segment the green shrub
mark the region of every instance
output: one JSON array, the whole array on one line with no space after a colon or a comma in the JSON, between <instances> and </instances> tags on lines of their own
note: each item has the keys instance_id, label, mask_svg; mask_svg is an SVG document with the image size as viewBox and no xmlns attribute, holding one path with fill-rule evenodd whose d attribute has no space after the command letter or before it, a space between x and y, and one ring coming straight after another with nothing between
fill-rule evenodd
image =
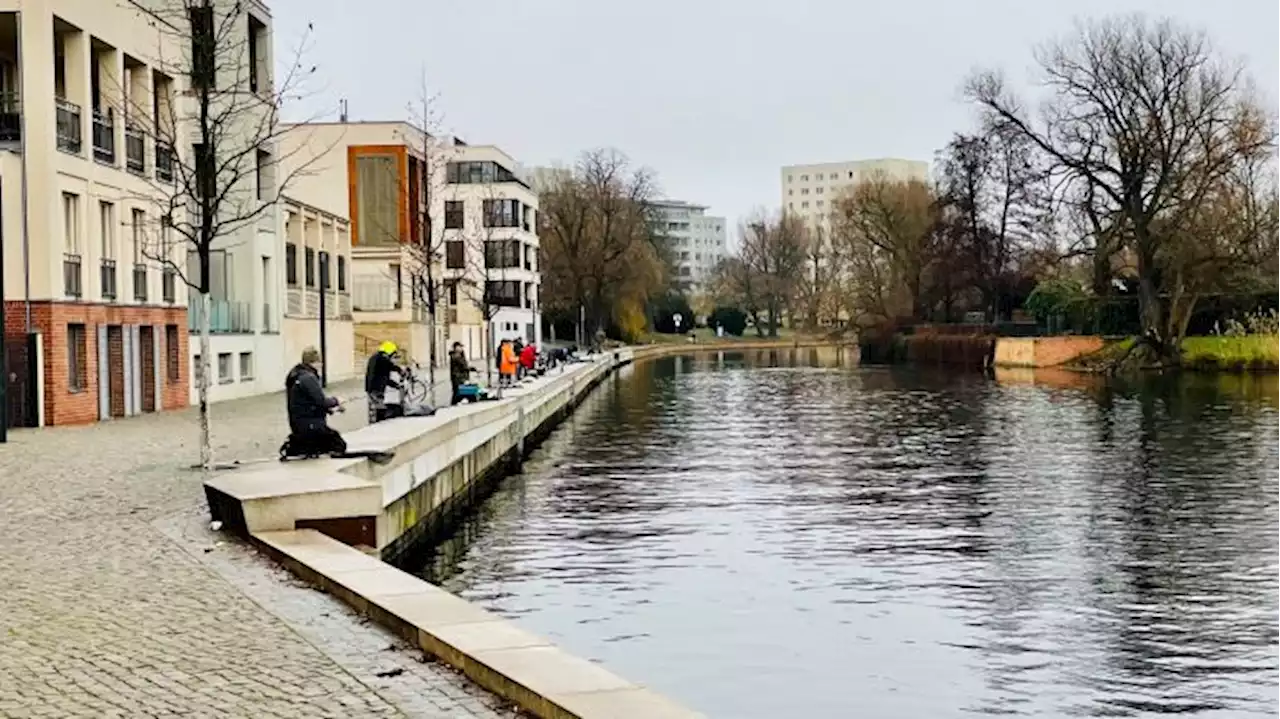
<instances>
[{"instance_id":1,"label":"green shrub","mask_svg":"<svg viewBox=\"0 0 1280 719\"><path fill-rule=\"evenodd\" d=\"M723 327L725 334L740 336L745 332L747 316L741 309L734 307L716 307L708 319L708 325L713 329L717 326Z\"/></svg>"}]
</instances>

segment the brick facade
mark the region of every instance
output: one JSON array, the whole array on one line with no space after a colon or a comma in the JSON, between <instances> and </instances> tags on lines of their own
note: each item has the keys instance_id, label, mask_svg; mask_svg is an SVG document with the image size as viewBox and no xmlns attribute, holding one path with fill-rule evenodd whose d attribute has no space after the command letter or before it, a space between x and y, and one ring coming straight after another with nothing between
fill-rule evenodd
<instances>
[{"instance_id":1,"label":"brick facade","mask_svg":"<svg viewBox=\"0 0 1280 719\"><path fill-rule=\"evenodd\" d=\"M189 394L187 311L182 307L128 306L81 303L39 301L31 304L33 329L43 336L44 401L45 424L60 425L94 422L99 418L99 367L98 326L117 328L124 325L141 325L160 337L160 360L168 366L175 355L167 345L170 336L165 327L175 325L177 338L176 373L162 365L159 409L174 409L188 406ZM124 401L122 333L118 329L108 329L109 388L113 415L123 414ZM83 388L72 389L69 367L68 325L84 324L84 356L77 364L84 368ZM6 333L10 339L21 339L25 325L25 308L21 301L5 301ZM153 365L149 353L143 351L143 408L152 408L156 404L153 375L148 373ZM152 334L141 331L144 347Z\"/></svg>"}]
</instances>

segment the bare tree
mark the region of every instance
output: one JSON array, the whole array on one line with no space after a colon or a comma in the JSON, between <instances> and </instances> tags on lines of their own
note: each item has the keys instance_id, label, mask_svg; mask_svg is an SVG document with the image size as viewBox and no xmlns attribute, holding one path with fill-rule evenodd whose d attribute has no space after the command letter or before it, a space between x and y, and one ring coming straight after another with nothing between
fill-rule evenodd
<instances>
[{"instance_id":1,"label":"bare tree","mask_svg":"<svg viewBox=\"0 0 1280 719\"><path fill-rule=\"evenodd\" d=\"M854 187L837 201L832 220L836 241L841 245L855 288L858 314L888 320L905 313L915 319L924 319L926 312L927 283L934 259L936 204L933 191L927 183L914 179L900 181L879 173Z\"/></svg>"},{"instance_id":2,"label":"bare tree","mask_svg":"<svg viewBox=\"0 0 1280 719\"><path fill-rule=\"evenodd\" d=\"M766 316L768 336L776 336L783 313L790 308L803 273L808 252L808 234L801 217L787 213L771 214L758 209L743 224L740 230L742 243L741 254L744 276L754 294L757 287L759 299Z\"/></svg>"},{"instance_id":3,"label":"bare tree","mask_svg":"<svg viewBox=\"0 0 1280 719\"><path fill-rule=\"evenodd\" d=\"M456 154L453 141L442 133L443 120L438 96L429 90L424 69L420 79L419 95L409 112L413 138L405 138L415 149L418 156L411 162L408 187L401 190L407 194L411 217L410 238L405 246L408 257L406 272L410 276L414 308L425 308L430 326L428 346L429 362L428 378L433 392L436 382L436 369L440 359L437 338L437 327L440 321L440 298L444 288L443 269L445 245L444 227L439 214L443 213L448 166Z\"/></svg>"},{"instance_id":4,"label":"bare tree","mask_svg":"<svg viewBox=\"0 0 1280 719\"><path fill-rule=\"evenodd\" d=\"M1187 231L1201 214L1202 205L1242 163L1273 154L1276 134L1273 113L1260 108L1239 63L1224 62L1203 33L1186 29L1169 20L1151 21L1141 16L1123 16L1080 24L1073 35L1036 52L1044 88L1050 93L1037 119L1029 116L996 72L982 72L969 80L966 94L987 113L989 121L1030 141L1051 159L1051 170L1083 186L1089 212L1105 223L1134 259L1143 332L1137 346L1145 347L1160 363L1178 363L1180 341L1196 297L1178 296L1178 281L1170 285L1171 258L1184 257L1197 238Z\"/></svg>"},{"instance_id":5,"label":"bare tree","mask_svg":"<svg viewBox=\"0 0 1280 719\"><path fill-rule=\"evenodd\" d=\"M652 201L657 196L653 175L643 168L633 170L628 159L620 152L608 149L585 152L571 177L562 178L540 197L542 264L546 305L562 312L578 312L587 325L580 328L580 342L601 329L625 306L632 310L643 307L648 297L662 288L662 234L658 231Z\"/></svg>"},{"instance_id":6,"label":"bare tree","mask_svg":"<svg viewBox=\"0 0 1280 719\"><path fill-rule=\"evenodd\" d=\"M258 223L274 219L278 201L295 177L307 170L309 162L288 162L279 152L279 140L290 128L281 124L281 113L288 102L300 99L316 69L301 62L311 27L280 74L273 71L265 25L258 22L243 3L216 0L123 0L127 6L140 13L159 34L157 66L168 78L185 79L185 87L157 87L152 99L120 92L128 128L151 135L156 141L154 178L138 200L155 206L143 255L180 277L198 296L192 310L199 321L200 352L196 378L200 421L200 463L205 469L214 466L209 424L210 330L213 253L233 248L244 234L253 232Z\"/></svg>"}]
</instances>

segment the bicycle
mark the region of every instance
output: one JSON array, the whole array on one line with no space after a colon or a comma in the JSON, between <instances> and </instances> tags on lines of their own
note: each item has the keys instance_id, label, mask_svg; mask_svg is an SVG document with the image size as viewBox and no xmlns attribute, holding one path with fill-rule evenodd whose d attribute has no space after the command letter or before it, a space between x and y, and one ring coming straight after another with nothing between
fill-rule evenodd
<instances>
[{"instance_id":1,"label":"bicycle","mask_svg":"<svg viewBox=\"0 0 1280 719\"><path fill-rule=\"evenodd\" d=\"M404 400L422 404L429 404L428 400L431 394L431 388L428 382L423 379L418 375L416 370L420 369L416 364L406 365L400 368L401 380L401 394Z\"/></svg>"}]
</instances>

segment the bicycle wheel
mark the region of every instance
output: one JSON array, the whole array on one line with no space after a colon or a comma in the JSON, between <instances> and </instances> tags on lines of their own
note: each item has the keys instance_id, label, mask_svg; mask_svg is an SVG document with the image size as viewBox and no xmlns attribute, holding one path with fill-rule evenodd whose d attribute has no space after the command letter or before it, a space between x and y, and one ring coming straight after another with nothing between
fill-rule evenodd
<instances>
[{"instance_id":1,"label":"bicycle wheel","mask_svg":"<svg viewBox=\"0 0 1280 719\"><path fill-rule=\"evenodd\" d=\"M415 376L407 381L404 385L405 398L416 403L422 403L426 401L429 395L429 387L424 381Z\"/></svg>"}]
</instances>

